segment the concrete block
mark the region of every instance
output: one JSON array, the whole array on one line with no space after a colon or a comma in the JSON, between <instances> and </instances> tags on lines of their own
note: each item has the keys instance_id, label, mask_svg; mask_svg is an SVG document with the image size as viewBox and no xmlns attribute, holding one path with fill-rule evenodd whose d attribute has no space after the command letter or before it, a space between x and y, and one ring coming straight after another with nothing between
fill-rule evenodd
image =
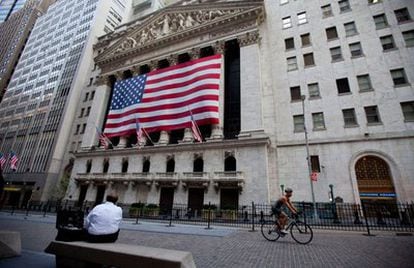
<instances>
[{"instance_id":1,"label":"concrete block","mask_svg":"<svg viewBox=\"0 0 414 268\"><path fill-rule=\"evenodd\" d=\"M21 255L21 240L20 233L18 232L0 230L0 258L4 258L17 256Z\"/></svg>"}]
</instances>

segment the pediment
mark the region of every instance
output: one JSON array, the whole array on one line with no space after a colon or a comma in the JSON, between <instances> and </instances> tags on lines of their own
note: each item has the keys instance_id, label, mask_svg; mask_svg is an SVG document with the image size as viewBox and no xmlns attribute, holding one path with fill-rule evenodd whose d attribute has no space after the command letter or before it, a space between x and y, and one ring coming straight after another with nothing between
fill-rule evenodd
<instances>
[{"instance_id":1,"label":"pediment","mask_svg":"<svg viewBox=\"0 0 414 268\"><path fill-rule=\"evenodd\" d=\"M155 13L142 21L137 21L130 24L127 29L119 33L115 33L101 40L94 48L104 50L94 59L98 64L107 62L111 60L124 57L147 48L155 47L157 44L180 40L185 36L194 36L198 34L202 34L206 31L213 31L214 28L219 28L232 22L237 24L237 20L251 20L252 24L256 24L257 19L262 16L264 12L263 1L241 1L237 2L221 2L205 4L194 4L183 6L168 7Z\"/></svg>"}]
</instances>

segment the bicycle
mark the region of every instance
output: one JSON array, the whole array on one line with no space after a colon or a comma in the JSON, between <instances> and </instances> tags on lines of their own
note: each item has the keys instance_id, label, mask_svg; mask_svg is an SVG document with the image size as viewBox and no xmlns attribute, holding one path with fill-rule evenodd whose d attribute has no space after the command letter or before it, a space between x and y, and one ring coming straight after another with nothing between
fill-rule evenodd
<instances>
[{"instance_id":1,"label":"bicycle","mask_svg":"<svg viewBox=\"0 0 414 268\"><path fill-rule=\"evenodd\" d=\"M313 238L313 231L309 225L299 220L297 216L294 218L289 218L288 220L289 222L286 228L290 233L292 237L297 243L302 244L307 244L311 242ZM262 223L261 228L261 232L264 238L269 241L275 241L282 237L286 236L282 232L281 234L279 226L278 219L274 221L266 221Z\"/></svg>"}]
</instances>

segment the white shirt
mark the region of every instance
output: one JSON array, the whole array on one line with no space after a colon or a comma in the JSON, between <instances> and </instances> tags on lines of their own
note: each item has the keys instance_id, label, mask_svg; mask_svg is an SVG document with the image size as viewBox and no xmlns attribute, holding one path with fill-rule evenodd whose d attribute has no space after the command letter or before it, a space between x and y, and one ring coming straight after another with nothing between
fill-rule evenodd
<instances>
[{"instance_id":1,"label":"white shirt","mask_svg":"<svg viewBox=\"0 0 414 268\"><path fill-rule=\"evenodd\" d=\"M119 228L119 225L122 219L122 209L111 202L105 202L105 203L98 205L90 212L86 218L84 223L84 227L90 234L94 235L98 235L111 234L117 232Z\"/></svg>"}]
</instances>

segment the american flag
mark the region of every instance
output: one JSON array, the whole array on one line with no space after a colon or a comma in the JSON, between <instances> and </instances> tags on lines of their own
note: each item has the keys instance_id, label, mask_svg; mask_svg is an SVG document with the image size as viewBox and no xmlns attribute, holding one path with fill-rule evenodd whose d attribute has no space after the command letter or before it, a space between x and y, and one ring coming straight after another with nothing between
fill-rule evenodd
<instances>
[{"instance_id":1,"label":"american flag","mask_svg":"<svg viewBox=\"0 0 414 268\"><path fill-rule=\"evenodd\" d=\"M111 143L107 136L98 129L98 127L96 127L96 130L99 136L99 140L100 144L104 146L105 149L107 149Z\"/></svg>"},{"instance_id":2,"label":"american flag","mask_svg":"<svg viewBox=\"0 0 414 268\"><path fill-rule=\"evenodd\" d=\"M194 139L199 142L202 142L202 136L197 124L194 119L191 111L190 110L191 122L191 128L193 135Z\"/></svg>"},{"instance_id":3,"label":"american flag","mask_svg":"<svg viewBox=\"0 0 414 268\"><path fill-rule=\"evenodd\" d=\"M10 152L9 158L10 160L10 168L14 171L18 170L17 169L17 163L19 159L15 153L14 152Z\"/></svg>"},{"instance_id":4,"label":"american flag","mask_svg":"<svg viewBox=\"0 0 414 268\"><path fill-rule=\"evenodd\" d=\"M145 142L143 135L144 133L143 134L143 129L141 128L139 124L138 119L136 119L136 130L137 140L137 144L140 145L140 144Z\"/></svg>"},{"instance_id":5,"label":"american flag","mask_svg":"<svg viewBox=\"0 0 414 268\"><path fill-rule=\"evenodd\" d=\"M0 154L0 167L2 171L4 168L4 166L7 160L5 156L1 153Z\"/></svg>"},{"instance_id":6,"label":"american flag","mask_svg":"<svg viewBox=\"0 0 414 268\"><path fill-rule=\"evenodd\" d=\"M218 55L202 58L155 71L142 75L116 82L109 112L105 126L104 133L109 137L120 136L132 134L136 131L136 118L138 118L140 126L148 133L163 130L167 131L175 129L189 128L193 125L188 108L192 108L194 119L198 125L219 124L219 90L222 62L222 55Z\"/></svg>"}]
</instances>

